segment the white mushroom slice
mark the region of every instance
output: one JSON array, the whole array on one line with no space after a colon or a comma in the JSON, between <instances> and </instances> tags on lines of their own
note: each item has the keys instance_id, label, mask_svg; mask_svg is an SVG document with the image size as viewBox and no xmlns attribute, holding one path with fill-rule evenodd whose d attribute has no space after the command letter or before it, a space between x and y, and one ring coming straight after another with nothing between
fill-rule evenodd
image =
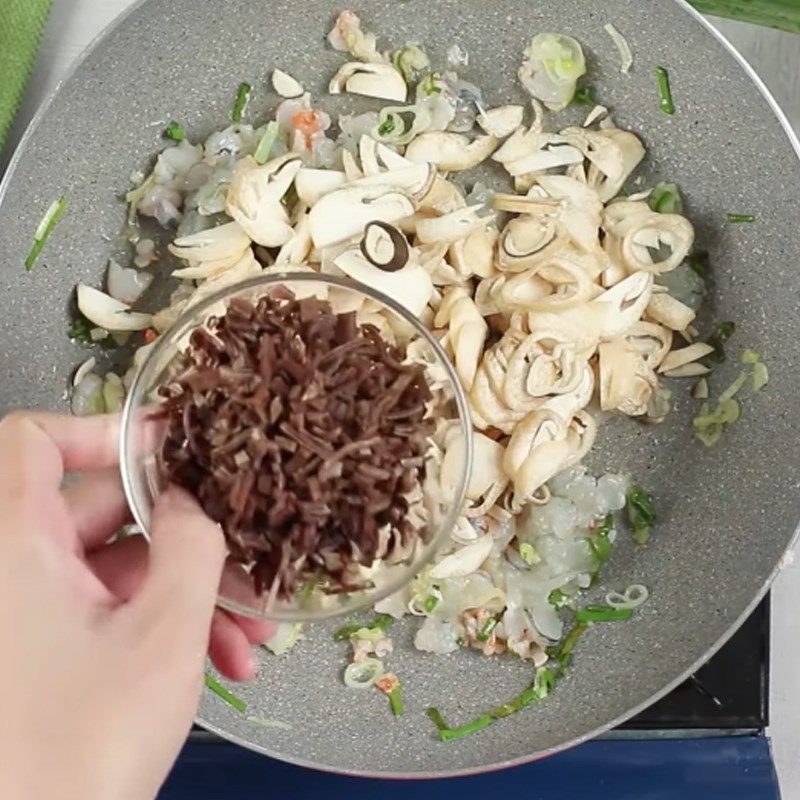
<instances>
[{"instance_id":1,"label":"white mushroom slice","mask_svg":"<svg viewBox=\"0 0 800 800\"><path fill-rule=\"evenodd\" d=\"M607 107L600 105L596 105L589 113L584 121L583 126L584 128L588 128L596 122L608 116L609 111Z\"/></svg>"},{"instance_id":2,"label":"white mushroom slice","mask_svg":"<svg viewBox=\"0 0 800 800\"><path fill-rule=\"evenodd\" d=\"M592 252L598 249L598 232L601 222L603 206L595 190L568 176L552 175L543 175L538 178L537 182L552 198L562 201L563 209L560 218L560 223L564 231L579 248L586 252Z\"/></svg>"},{"instance_id":3,"label":"white mushroom slice","mask_svg":"<svg viewBox=\"0 0 800 800\"><path fill-rule=\"evenodd\" d=\"M77 304L79 312L96 326L111 332L120 332L144 330L152 326L153 317L149 314L131 311L129 306L92 287L82 284L77 285Z\"/></svg>"},{"instance_id":4,"label":"white mushroom slice","mask_svg":"<svg viewBox=\"0 0 800 800\"><path fill-rule=\"evenodd\" d=\"M253 241L265 247L279 247L289 240L293 234L285 209L280 202L293 182L303 163L296 155L286 154L261 166L250 156L239 162L226 196L225 210L242 228Z\"/></svg>"},{"instance_id":5,"label":"white mushroom slice","mask_svg":"<svg viewBox=\"0 0 800 800\"><path fill-rule=\"evenodd\" d=\"M475 276L482 278L490 277L494 271L494 263L495 249L499 236L498 230L492 224L475 229L464 238L452 243L449 252L450 259L453 265L464 278Z\"/></svg>"},{"instance_id":6,"label":"white mushroom slice","mask_svg":"<svg viewBox=\"0 0 800 800\"><path fill-rule=\"evenodd\" d=\"M537 267L523 272L508 276L501 275L494 279L494 284L489 289L490 296L495 304L495 310L504 313L508 313L512 311L528 311L541 300L552 294L553 286L537 274Z\"/></svg>"},{"instance_id":7,"label":"white mushroom slice","mask_svg":"<svg viewBox=\"0 0 800 800\"><path fill-rule=\"evenodd\" d=\"M549 398L540 406L539 410L548 410L554 412L564 419L571 419L588 406L594 393L595 385L595 378L594 371L588 361L584 361L582 373L580 382L572 392L554 396Z\"/></svg>"},{"instance_id":8,"label":"white mushroom slice","mask_svg":"<svg viewBox=\"0 0 800 800\"><path fill-rule=\"evenodd\" d=\"M558 312L581 305L587 301L593 299L597 293L597 287L581 266L567 258L555 256L543 265L535 268L539 278L552 286L552 290L544 296L529 303L525 310L535 312Z\"/></svg>"},{"instance_id":9,"label":"white mushroom slice","mask_svg":"<svg viewBox=\"0 0 800 800\"><path fill-rule=\"evenodd\" d=\"M641 272L630 276L602 294L590 304L605 311L598 333L600 339L612 339L624 335L642 316L645 310L655 297L652 293L653 287L653 275Z\"/></svg>"},{"instance_id":10,"label":"white mushroom slice","mask_svg":"<svg viewBox=\"0 0 800 800\"><path fill-rule=\"evenodd\" d=\"M407 85L401 73L390 64L350 62L341 67L330 83L329 90L331 94L339 94L345 91L349 93L395 101L401 103L405 103L407 96Z\"/></svg>"},{"instance_id":11,"label":"white mushroom slice","mask_svg":"<svg viewBox=\"0 0 800 800\"><path fill-rule=\"evenodd\" d=\"M377 143L376 149L376 153L379 159L387 169L392 170L413 166L413 162L401 155L391 148L382 143Z\"/></svg>"},{"instance_id":12,"label":"white mushroom slice","mask_svg":"<svg viewBox=\"0 0 800 800\"><path fill-rule=\"evenodd\" d=\"M556 169L582 163L584 159L583 152L565 142L550 144L528 155L504 164L507 171L514 177Z\"/></svg>"},{"instance_id":13,"label":"white mushroom slice","mask_svg":"<svg viewBox=\"0 0 800 800\"><path fill-rule=\"evenodd\" d=\"M663 360L658 370L660 372L667 373L689 364L703 358L714 351L713 346L705 343L696 343L684 348L672 351Z\"/></svg>"},{"instance_id":14,"label":"white mushroom slice","mask_svg":"<svg viewBox=\"0 0 800 800\"><path fill-rule=\"evenodd\" d=\"M661 325L651 322L639 321L630 328L624 338L635 350L641 354L647 364L654 369L658 368L671 350L673 339L673 332Z\"/></svg>"},{"instance_id":15,"label":"white mushroom slice","mask_svg":"<svg viewBox=\"0 0 800 800\"><path fill-rule=\"evenodd\" d=\"M689 363L664 372L665 377L672 378L691 378L703 376L710 372L710 368L704 365L697 363Z\"/></svg>"},{"instance_id":16,"label":"white mushroom slice","mask_svg":"<svg viewBox=\"0 0 800 800\"><path fill-rule=\"evenodd\" d=\"M539 398L555 395L572 393L582 381L584 364L570 345L558 344L550 351L543 346L539 336L533 333L519 346L510 359L503 387L503 398L512 409L529 411L533 400L533 407L537 407Z\"/></svg>"},{"instance_id":17,"label":"white mushroom slice","mask_svg":"<svg viewBox=\"0 0 800 800\"><path fill-rule=\"evenodd\" d=\"M492 136L480 137L471 142L466 136L456 133L435 131L421 134L406 147L405 157L416 163L433 163L440 171L460 171L472 169L489 157L496 148L499 140Z\"/></svg>"},{"instance_id":18,"label":"white mushroom slice","mask_svg":"<svg viewBox=\"0 0 800 800\"><path fill-rule=\"evenodd\" d=\"M416 316L420 315L427 305L433 292L433 283L428 273L420 266L410 263L401 269L393 272L387 272L372 265L358 249L349 249L333 259L335 264L344 274L358 281L390 296Z\"/></svg>"},{"instance_id":19,"label":"white mushroom slice","mask_svg":"<svg viewBox=\"0 0 800 800\"><path fill-rule=\"evenodd\" d=\"M524 107L517 105L505 105L484 111L480 110L477 119L478 123L484 132L498 139L503 139L511 135L522 123L524 115Z\"/></svg>"},{"instance_id":20,"label":"white mushroom slice","mask_svg":"<svg viewBox=\"0 0 800 800\"><path fill-rule=\"evenodd\" d=\"M511 272L520 272L543 263L557 254L568 245L568 238L559 232L557 220L551 217L534 217L526 214L511 220L502 231L498 245L497 267L501 270Z\"/></svg>"},{"instance_id":21,"label":"white mushroom slice","mask_svg":"<svg viewBox=\"0 0 800 800\"><path fill-rule=\"evenodd\" d=\"M570 129L573 135L576 131L582 132L585 138L577 141L572 140L576 147L582 149L587 158L591 162L587 174L587 184L596 190L602 202L607 202L617 195L627 180L645 156L646 151L642 143L634 133L613 128L591 132L584 129ZM583 146L578 141L583 142Z\"/></svg>"},{"instance_id":22,"label":"white mushroom slice","mask_svg":"<svg viewBox=\"0 0 800 800\"><path fill-rule=\"evenodd\" d=\"M429 193L436 177L436 168L429 164L410 164L410 166L382 172L375 174L368 174L351 182L350 186L357 187L379 185L399 189L410 195L416 199L420 199Z\"/></svg>"},{"instance_id":23,"label":"white mushroom slice","mask_svg":"<svg viewBox=\"0 0 800 800\"><path fill-rule=\"evenodd\" d=\"M469 391L473 383L476 372L481 360L488 332L488 327L472 299L465 291L458 287L449 290L435 319L437 327L447 324L449 332L449 340L457 372L465 389Z\"/></svg>"},{"instance_id":24,"label":"white mushroom slice","mask_svg":"<svg viewBox=\"0 0 800 800\"><path fill-rule=\"evenodd\" d=\"M213 277L235 267L240 262L242 258L253 256L252 249L248 247L240 254L227 258L218 260L194 262L190 262L189 266L185 268L174 270L171 276L184 280L205 280Z\"/></svg>"},{"instance_id":25,"label":"white mushroom slice","mask_svg":"<svg viewBox=\"0 0 800 800\"><path fill-rule=\"evenodd\" d=\"M619 339L603 343L598 347L599 358L600 399L602 410L608 411L617 409L631 416L640 416L646 413L649 402L658 387L657 379L653 371L644 360L625 340Z\"/></svg>"},{"instance_id":26,"label":"white mushroom slice","mask_svg":"<svg viewBox=\"0 0 800 800\"><path fill-rule=\"evenodd\" d=\"M506 486L508 481L503 470L503 458L505 449L501 444L478 432L473 432L473 466L466 491L466 499L471 500L480 500L497 485ZM465 442L459 434L446 443L444 456L440 468L440 481L446 496L455 496L456 482L460 476L465 457Z\"/></svg>"},{"instance_id":27,"label":"white mushroom slice","mask_svg":"<svg viewBox=\"0 0 800 800\"><path fill-rule=\"evenodd\" d=\"M433 212L440 216L465 207L466 203L462 192L455 184L440 176L436 176L429 192L419 203L418 210L422 212Z\"/></svg>"},{"instance_id":28,"label":"white mushroom slice","mask_svg":"<svg viewBox=\"0 0 800 800\"><path fill-rule=\"evenodd\" d=\"M361 168L365 176L377 175L382 171L378 161L377 154L377 142L370 136L365 134L359 139L358 149L359 157L361 164Z\"/></svg>"},{"instance_id":29,"label":"white mushroom slice","mask_svg":"<svg viewBox=\"0 0 800 800\"><path fill-rule=\"evenodd\" d=\"M651 211L645 203L629 203L609 206L604 227L607 233L603 245L612 262L623 265L628 272L646 271L661 274L671 271L684 262L694 242L694 228L685 217L674 214L665 214ZM658 250L664 246L670 254L658 260Z\"/></svg>"},{"instance_id":30,"label":"white mushroom slice","mask_svg":"<svg viewBox=\"0 0 800 800\"><path fill-rule=\"evenodd\" d=\"M490 384L485 365L485 359L478 369L469 396L471 406L474 412L474 423L479 424L478 420L481 420L485 428L492 427L496 428L507 434L511 434L517 422L525 416L525 412L516 412L510 409L499 394Z\"/></svg>"},{"instance_id":31,"label":"white mushroom slice","mask_svg":"<svg viewBox=\"0 0 800 800\"><path fill-rule=\"evenodd\" d=\"M674 331L680 332L686 330L696 318L696 312L688 306L682 303L667 293L652 294L646 307L647 315L653 320Z\"/></svg>"},{"instance_id":32,"label":"white mushroom slice","mask_svg":"<svg viewBox=\"0 0 800 800\"><path fill-rule=\"evenodd\" d=\"M567 440L570 446L570 454L565 463L564 469L577 465L588 453L596 440L597 425L593 417L584 411L580 411L573 415L567 429Z\"/></svg>"},{"instance_id":33,"label":"white mushroom slice","mask_svg":"<svg viewBox=\"0 0 800 800\"><path fill-rule=\"evenodd\" d=\"M474 231L485 227L492 222L492 217L479 217L477 212L484 208L484 204L475 204L439 217L419 219L416 226L417 239L423 244L442 243L450 244L469 235Z\"/></svg>"},{"instance_id":34,"label":"white mushroom slice","mask_svg":"<svg viewBox=\"0 0 800 800\"><path fill-rule=\"evenodd\" d=\"M571 454L571 445L567 438L568 430L565 420L550 410L538 410L530 413L518 423L507 445L504 460L504 470L512 481L517 501L531 496L555 475L563 469Z\"/></svg>"},{"instance_id":35,"label":"white mushroom slice","mask_svg":"<svg viewBox=\"0 0 800 800\"><path fill-rule=\"evenodd\" d=\"M491 552L494 541L491 534L486 534L475 542L467 545L455 552L445 557L434 566L430 573L431 579L461 578L469 576L478 571Z\"/></svg>"},{"instance_id":36,"label":"white mushroom slice","mask_svg":"<svg viewBox=\"0 0 800 800\"><path fill-rule=\"evenodd\" d=\"M557 218L563 205L555 200L530 195L524 196L513 194L495 193L491 198L492 206L495 210L521 214L526 214L541 217L549 217Z\"/></svg>"},{"instance_id":37,"label":"white mushroom slice","mask_svg":"<svg viewBox=\"0 0 800 800\"><path fill-rule=\"evenodd\" d=\"M302 167L298 172L295 178L295 189L300 200L309 207L313 207L322 197L331 192L342 187L348 183L348 178L343 171L324 169L317 169Z\"/></svg>"},{"instance_id":38,"label":"white mushroom slice","mask_svg":"<svg viewBox=\"0 0 800 800\"><path fill-rule=\"evenodd\" d=\"M311 234L314 245L319 249L344 241L361 233L369 222L376 221L394 223L412 214L414 210L413 202L407 195L394 188L380 185L367 185L356 187L346 187L332 192L322 197L310 211Z\"/></svg>"},{"instance_id":39,"label":"white mushroom slice","mask_svg":"<svg viewBox=\"0 0 800 800\"><path fill-rule=\"evenodd\" d=\"M309 215L305 213L295 226L292 238L284 244L275 259L275 264L301 264L305 262L311 249L312 244L311 239Z\"/></svg>"},{"instance_id":40,"label":"white mushroom slice","mask_svg":"<svg viewBox=\"0 0 800 800\"><path fill-rule=\"evenodd\" d=\"M174 255L191 262L219 261L225 259L231 259L238 260L245 251L251 244L251 239L240 225L236 221L222 225L187 236L179 237L168 248Z\"/></svg>"},{"instance_id":41,"label":"white mushroom slice","mask_svg":"<svg viewBox=\"0 0 800 800\"><path fill-rule=\"evenodd\" d=\"M273 71L272 78L272 83L276 93L282 97L289 99L293 99L301 97L305 92L304 88L297 80L287 73L277 68Z\"/></svg>"},{"instance_id":42,"label":"white mushroom slice","mask_svg":"<svg viewBox=\"0 0 800 800\"><path fill-rule=\"evenodd\" d=\"M345 148L342 151L342 156L343 168L348 181L353 181L364 176L362 171L358 165L354 156L350 151Z\"/></svg>"}]
</instances>

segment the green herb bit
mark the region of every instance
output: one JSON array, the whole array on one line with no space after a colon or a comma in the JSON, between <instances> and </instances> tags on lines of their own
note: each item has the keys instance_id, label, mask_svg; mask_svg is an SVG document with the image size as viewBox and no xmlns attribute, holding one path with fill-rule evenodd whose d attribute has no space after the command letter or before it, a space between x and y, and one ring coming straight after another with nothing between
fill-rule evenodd
<instances>
[{"instance_id":1,"label":"green herb bit","mask_svg":"<svg viewBox=\"0 0 800 800\"><path fill-rule=\"evenodd\" d=\"M439 731L441 741L446 742L461 738L484 729L494 722L494 718L488 715L485 715L470 723L456 728L446 728Z\"/></svg>"},{"instance_id":2,"label":"green herb bit","mask_svg":"<svg viewBox=\"0 0 800 800\"><path fill-rule=\"evenodd\" d=\"M519 545L519 553L521 558L527 565L532 566L541 562L541 558L538 554L533 545L526 542L524 542Z\"/></svg>"},{"instance_id":3,"label":"green herb bit","mask_svg":"<svg viewBox=\"0 0 800 800\"><path fill-rule=\"evenodd\" d=\"M555 609L560 610L571 605L572 599L560 589L556 589L551 591L548 597L548 601Z\"/></svg>"},{"instance_id":4,"label":"green herb bit","mask_svg":"<svg viewBox=\"0 0 800 800\"><path fill-rule=\"evenodd\" d=\"M205 686L227 703L241 713L245 713L247 706L246 702L231 693L210 675L207 672L204 677Z\"/></svg>"},{"instance_id":5,"label":"green herb bit","mask_svg":"<svg viewBox=\"0 0 800 800\"><path fill-rule=\"evenodd\" d=\"M34 236L34 243L25 261L25 270L28 271L32 270L45 245L55 226L66 210L67 202L66 198L62 196L51 204L36 229Z\"/></svg>"},{"instance_id":6,"label":"green herb bit","mask_svg":"<svg viewBox=\"0 0 800 800\"><path fill-rule=\"evenodd\" d=\"M476 638L479 642L484 642L488 641L497 625L499 624L499 620L495 616L487 620L482 627Z\"/></svg>"},{"instance_id":7,"label":"green herb bit","mask_svg":"<svg viewBox=\"0 0 800 800\"><path fill-rule=\"evenodd\" d=\"M767 386L769 382L769 372L767 366L762 362L758 362L754 365L753 372L753 381L752 385L755 392L759 392Z\"/></svg>"},{"instance_id":8,"label":"green herb bit","mask_svg":"<svg viewBox=\"0 0 800 800\"><path fill-rule=\"evenodd\" d=\"M264 128L264 132L260 139L254 154L254 158L258 164L264 164L269 160L270 154L278 135L279 127L277 121L271 121Z\"/></svg>"},{"instance_id":9,"label":"green herb bit","mask_svg":"<svg viewBox=\"0 0 800 800\"><path fill-rule=\"evenodd\" d=\"M559 646L553 650L547 652L550 656L559 666L555 676L557 678L562 677L571 663L572 653L580 638L590 625L585 622L580 622L573 627Z\"/></svg>"},{"instance_id":10,"label":"green herb bit","mask_svg":"<svg viewBox=\"0 0 800 800\"><path fill-rule=\"evenodd\" d=\"M428 73L421 82L421 88L424 94L428 95L435 94L440 94L442 90L441 87L436 84L437 77L435 73Z\"/></svg>"},{"instance_id":11,"label":"green herb bit","mask_svg":"<svg viewBox=\"0 0 800 800\"><path fill-rule=\"evenodd\" d=\"M389 116L378 128L378 134L383 137L387 136L394 132L396 125L395 121L393 117Z\"/></svg>"},{"instance_id":12,"label":"green herb bit","mask_svg":"<svg viewBox=\"0 0 800 800\"><path fill-rule=\"evenodd\" d=\"M598 569L600 569L608 560L613 550L613 545L608 537L614 526L614 518L612 514L607 514L601 527L594 533L588 537L588 544L597 562Z\"/></svg>"},{"instance_id":13,"label":"green herb bit","mask_svg":"<svg viewBox=\"0 0 800 800\"><path fill-rule=\"evenodd\" d=\"M236 99L232 111L232 121L235 123L240 123L248 105L252 88L247 82L241 82L238 87Z\"/></svg>"},{"instance_id":14,"label":"green herb bit","mask_svg":"<svg viewBox=\"0 0 800 800\"><path fill-rule=\"evenodd\" d=\"M427 709L426 713L439 731L447 730L449 727L438 708L432 707Z\"/></svg>"},{"instance_id":15,"label":"green herb bit","mask_svg":"<svg viewBox=\"0 0 800 800\"><path fill-rule=\"evenodd\" d=\"M708 251L699 251L689 256L686 262L691 269L699 276L705 280L709 277L711 270L710 257Z\"/></svg>"},{"instance_id":16,"label":"green herb bit","mask_svg":"<svg viewBox=\"0 0 800 800\"><path fill-rule=\"evenodd\" d=\"M657 519L651 497L641 486L635 485L629 491L627 497L627 512L628 518L633 528L633 539L640 544L646 544L650 539L653 525Z\"/></svg>"},{"instance_id":17,"label":"green herb bit","mask_svg":"<svg viewBox=\"0 0 800 800\"><path fill-rule=\"evenodd\" d=\"M402 716L404 713L404 705L402 695L402 685L398 684L389 694L390 706L394 716Z\"/></svg>"},{"instance_id":18,"label":"green herb bit","mask_svg":"<svg viewBox=\"0 0 800 800\"><path fill-rule=\"evenodd\" d=\"M72 324L67 331L67 337L72 340L80 342L86 346L90 346L94 344L91 335L92 325L83 315L78 312Z\"/></svg>"},{"instance_id":19,"label":"green herb bit","mask_svg":"<svg viewBox=\"0 0 800 800\"><path fill-rule=\"evenodd\" d=\"M333 641L346 641L361 629L387 631L395 621L390 615L381 615L366 625L356 623L342 627L333 636Z\"/></svg>"},{"instance_id":20,"label":"green herb bit","mask_svg":"<svg viewBox=\"0 0 800 800\"><path fill-rule=\"evenodd\" d=\"M655 67L655 75L657 76L660 95L661 99L660 106L662 111L670 115L675 114L675 107L672 95L669 75L668 71L663 67Z\"/></svg>"},{"instance_id":21,"label":"green herb bit","mask_svg":"<svg viewBox=\"0 0 800 800\"><path fill-rule=\"evenodd\" d=\"M588 623L591 622L604 622L624 620L629 619L633 614L633 609L620 609L609 606L603 606L591 605L577 611L575 617L578 622Z\"/></svg>"},{"instance_id":22,"label":"green herb bit","mask_svg":"<svg viewBox=\"0 0 800 800\"><path fill-rule=\"evenodd\" d=\"M580 87L576 92L573 99L576 104L587 106L592 106L597 105L597 101L594 87L590 85Z\"/></svg>"},{"instance_id":23,"label":"green herb bit","mask_svg":"<svg viewBox=\"0 0 800 800\"><path fill-rule=\"evenodd\" d=\"M434 595L430 595L425 598L422 604L423 610L428 614L432 613L438 605L440 600Z\"/></svg>"},{"instance_id":24,"label":"green herb bit","mask_svg":"<svg viewBox=\"0 0 800 800\"><path fill-rule=\"evenodd\" d=\"M752 349L746 348L741 355L741 359L742 363L751 365L759 362L761 358L760 354Z\"/></svg>"},{"instance_id":25,"label":"green herb bit","mask_svg":"<svg viewBox=\"0 0 800 800\"><path fill-rule=\"evenodd\" d=\"M166 128L163 135L167 138L177 142L182 142L185 138L185 132L182 126L176 121L171 121Z\"/></svg>"},{"instance_id":26,"label":"green herb bit","mask_svg":"<svg viewBox=\"0 0 800 800\"><path fill-rule=\"evenodd\" d=\"M728 214L726 218L728 223L732 224L751 223L756 222L756 216L747 214Z\"/></svg>"},{"instance_id":27,"label":"green herb bit","mask_svg":"<svg viewBox=\"0 0 800 800\"><path fill-rule=\"evenodd\" d=\"M649 198L649 205L652 210L659 213L683 215L684 211L684 204L678 186L674 183L661 182L655 186Z\"/></svg>"},{"instance_id":28,"label":"green herb bit","mask_svg":"<svg viewBox=\"0 0 800 800\"><path fill-rule=\"evenodd\" d=\"M725 321L718 324L708 338L707 343L715 349L706 357L715 363L723 363L726 359L725 344L735 332L736 326L734 322L730 321Z\"/></svg>"}]
</instances>

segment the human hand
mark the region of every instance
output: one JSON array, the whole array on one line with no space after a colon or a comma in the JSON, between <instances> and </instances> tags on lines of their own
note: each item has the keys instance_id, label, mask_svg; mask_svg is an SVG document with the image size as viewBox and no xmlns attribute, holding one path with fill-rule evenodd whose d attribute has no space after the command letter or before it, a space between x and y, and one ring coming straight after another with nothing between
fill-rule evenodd
<instances>
[{"instance_id":1,"label":"human hand","mask_svg":"<svg viewBox=\"0 0 800 800\"><path fill-rule=\"evenodd\" d=\"M152 546L136 535L107 545L108 538L128 520L128 510L116 470L118 427L116 417L78 419L46 414L15 414L0 422L0 683L5 688L0 743L0 796L6 800L52 798L144 800L155 796L189 731L199 701L206 651L223 673L235 679L251 679L255 669L250 644L264 639L272 632L267 624L232 617L214 607L226 551L222 534L187 493L172 488L159 499L153 514ZM77 483L61 488L65 472L83 472Z\"/></svg>"}]
</instances>

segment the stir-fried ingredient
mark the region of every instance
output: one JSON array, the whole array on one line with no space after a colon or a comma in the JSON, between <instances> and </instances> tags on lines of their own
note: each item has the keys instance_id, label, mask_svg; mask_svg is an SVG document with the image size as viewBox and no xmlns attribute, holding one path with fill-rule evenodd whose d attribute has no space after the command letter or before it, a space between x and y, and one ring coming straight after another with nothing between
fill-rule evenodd
<instances>
[{"instance_id":1,"label":"stir-fried ingredient","mask_svg":"<svg viewBox=\"0 0 800 800\"><path fill-rule=\"evenodd\" d=\"M229 705L241 713L245 713L247 709L247 703L233 694L223 686L212 676L206 673L204 677L205 686Z\"/></svg>"},{"instance_id":2,"label":"stir-fried ingredient","mask_svg":"<svg viewBox=\"0 0 800 800\"><path fill-rule=\"evenodd\" d=\"M655 74L658 80L658 84L661 101L661 110L670 115L675 113L675 107L672 95L669 73L665 68L660 66L655 68Z\"/></svg>"},{"instance_id":3,"label":"stir-fried ingredient","mask_svg":"<svg viewBox=\"0 0 800 800\"><path fill-rule=\"evenodd\" d=\"M239 123L242 119L248 106L252 87L247 83L243 82L238 85L236 98L231 113L231 118L234 123Z\"/></svg>"},{"instance_id":4,"label":"stir-fried ingredient","mask_svg":"<svg viewBox=\"0 0 800 800\"><path fill-rule=\"evenodd\" d=\"M726 218L728 223L736 224L737 223L751 223L756 221L756 216L748 214L728 214Z\"/></svg>"},{"instance_id":5,"label":"stir-fried ingredient","mask_svg":"<svg viewBox=\"0 0 800 800\"><path fill-rule=\"evenodd\" d=\"M713 348L713 352L706 357L716 363L723 363L726 359L725 344L735 332L736 327L734 322L730 321L724 321L715 326L714 330L707 340L709 345Z\"/></svg>"},{"instance_id":6,"label":"stir-fried ingredient","mask_svg":"<svg viewBox=\"0 0 800 800\"><path fill-rule=\"evenodd\" d=\"M176 121L171 121L164 131L164 136L176 142L182 142L185 138L185 132L182 126Z\"/></svg>"},{"instance_id":7,"label":"stir-fried ingredient","mask_svg":"<svg viewBox=\"0 0 800 800\"><path fill-rule=\"evenodd\" d=\"M633 529L633 537L638 544L645 544L650 540L656 519L655 509L650 495L640 486L634 486L628 491L626 508L629 521Z\"/></svg>"},{"instance_id":8,"label":"stir-fried ingredient","mask_svg":"<svg viewBox=\"0 0 800 800\"><path fill-rule=\"evenodd\" d=\"M66 198L62 196L53 202L48 209L37 227L34 236L34 243L25 261L25 267L26 271L32 270L36 263L42 251L47 240L51 234L55 226L66 210L67 202Z\"/></svg>"}]
</instances>

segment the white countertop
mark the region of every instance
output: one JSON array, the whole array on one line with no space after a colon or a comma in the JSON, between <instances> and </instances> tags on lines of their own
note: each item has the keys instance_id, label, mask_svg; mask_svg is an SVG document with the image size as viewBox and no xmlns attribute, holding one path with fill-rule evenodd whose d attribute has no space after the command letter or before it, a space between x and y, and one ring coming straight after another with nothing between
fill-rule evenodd
<instances>
[{"instance_id":1,"label":"white countertop","mask_svg":"<svg viewBox=\"0 0 800 800\"><path fill-rule=\"evenodd\" d=\"M784 569L773 590L771 710L772 722L769 730L785 800L800 799L800 760L795 742L800 741L800 594L800 559ZM39 58L4 157L0 157L0 170L8 158L9 152L42 101L56 85L79 53L115 17L134 0L56 0L45 34ZM800 132L800 38L743 24L714 20L719 29L733 42L761 75L786 112L796 131Z\"/></svg>"}]
</instances>

